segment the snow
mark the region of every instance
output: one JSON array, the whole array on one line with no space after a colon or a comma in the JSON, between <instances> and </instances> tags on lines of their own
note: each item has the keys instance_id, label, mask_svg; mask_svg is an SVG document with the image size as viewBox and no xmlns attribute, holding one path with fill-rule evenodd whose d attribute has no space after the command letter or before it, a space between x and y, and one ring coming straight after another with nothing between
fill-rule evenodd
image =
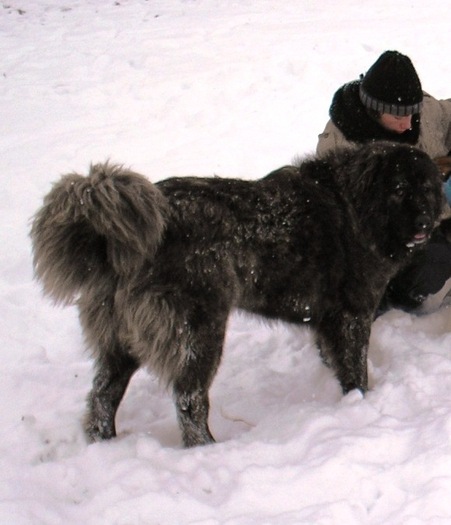
<instances>
[{"instance_id":1,"label":"snow","mask_svg":"<svg viewBox=\"0 0 451 525\"><path fill-rule=\"evenodd\" d=\"M322 365L310 331L238 314L231 316L223 361L211 391L211 428L219 443L186 451L182 447L171 397L150 373L140 370L133 379L117 415L118 437L110 442L87 445L80 426L93 372L74 308L53 308L33 279L29 237L29 220L53 181L67 171L86 172L90 163L112 159L158 180L174 175L217 175L253 179L313 151L327 119L329 102L336 88L365 71L385 49L397 49L412 57L426 90L439 98L450 96L449 35L451 13L442 0L378 0L283 0L6 0L0 3L0 170L2 181L0 192L0 314L2 350L0 432L0 523L19 525L228 525L371 524L443 525L451 523L451 309L446 307L422 317L392 310L374 322L369 351L370 392L364 398L355 392L343 397L331 371Z\"/></svg>"}]
</instances>

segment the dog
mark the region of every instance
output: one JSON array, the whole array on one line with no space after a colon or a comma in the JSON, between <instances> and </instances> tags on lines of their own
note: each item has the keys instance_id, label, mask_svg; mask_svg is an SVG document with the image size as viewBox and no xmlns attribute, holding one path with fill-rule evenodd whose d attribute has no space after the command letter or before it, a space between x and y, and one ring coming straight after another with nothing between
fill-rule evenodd
<instances>
[{"instance_id":1,"label":"dog","mask_svg":"<svg viewBox=\"0 0 451 525\"><path fill-rule=\"evenodd\" d=\"M322 358L333 370L344 393L357 389L364 393L368 389L367 352L372 320L388 282L427 241L441 212L443 198L438 168L426 154L406 144L377 143L355 149L340 150L321 157L308 157L292 166L285 166L258 180L192 177L171 178L152 184L148 179L121 166L107 163L91 166L89 175L68 174L55 183L32 220L31 233L35 274L45 291L58 304L78 304L82 329L95 359L96 369L83 428L91 442L116 437L115 415L131 376L140 366L147 366L172 389L184 446L189 447L215 442L208 425L209 404L208 390L220 362L228 315L235 308L298 325L305 323L314 329Z\"/></svg>"}]
</instances>

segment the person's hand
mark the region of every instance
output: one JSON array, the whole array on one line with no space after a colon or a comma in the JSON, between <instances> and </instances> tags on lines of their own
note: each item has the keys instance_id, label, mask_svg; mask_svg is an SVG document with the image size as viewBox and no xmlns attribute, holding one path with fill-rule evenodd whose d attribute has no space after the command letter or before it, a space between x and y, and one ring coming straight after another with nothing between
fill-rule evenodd
<instances>
[{"instance_id":1,"label":"person's hand","mask_svg":"<svg viewBox=\"0 0 451 525\"><path fill-rule=\"evenodd\" d=\"M439 170L444 181L445 181L450 177L451 173L451 156L447 155L449 156L438 157L433 159L439 169Z\"/></svg>"}]
</instances>

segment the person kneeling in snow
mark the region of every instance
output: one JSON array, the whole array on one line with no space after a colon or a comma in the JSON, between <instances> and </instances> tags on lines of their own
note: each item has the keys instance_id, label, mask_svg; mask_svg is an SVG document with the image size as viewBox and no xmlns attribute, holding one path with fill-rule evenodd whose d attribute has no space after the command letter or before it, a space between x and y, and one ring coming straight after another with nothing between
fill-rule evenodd
<instances>
[{"instance_id":1,"label":"person kneeling in snow","mask_svg":"<svg viewBox=\"0 0 451 525\"><path fill-rule=\"evenodd\" d=\"M413 145L434 158L451 155L451 99L438 100L422 91L421 83L410 58L396 51L385 51L360 79L347 83L337 90L333 97L329 112L330 118L323 132L319 136L316 152L320 155L339 147L357 145L379 140L386 140ZM381 312L393 306L409 311L431 311L439 306L451 288L451 219L444 220L425 249L415 256L411 264L390 282L381 307ZM451 182L448 178L445 188L448 204L451 204Z\"/></svg>"}]
</instances>

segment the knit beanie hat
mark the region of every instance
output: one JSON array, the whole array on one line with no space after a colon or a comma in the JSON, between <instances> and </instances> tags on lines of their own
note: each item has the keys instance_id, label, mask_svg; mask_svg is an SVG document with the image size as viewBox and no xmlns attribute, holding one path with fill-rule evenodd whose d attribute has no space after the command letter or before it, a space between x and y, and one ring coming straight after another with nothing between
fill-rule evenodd
<instances>
[{"instance_id":1,"label":"knit beanie hat","mask_svg":"<svg viewBox=\"0 0 451 525\"><path fill-rule=\"evenodd\" d=\"M359 92L361 102L368 109L374 110L380 113L386 113L399 116L405 116L419 113L422 105L423 95L420 80L410 59L406 56L396 51L385 51L371 67L361 81Z\"/></svg>"}]
</instances>

